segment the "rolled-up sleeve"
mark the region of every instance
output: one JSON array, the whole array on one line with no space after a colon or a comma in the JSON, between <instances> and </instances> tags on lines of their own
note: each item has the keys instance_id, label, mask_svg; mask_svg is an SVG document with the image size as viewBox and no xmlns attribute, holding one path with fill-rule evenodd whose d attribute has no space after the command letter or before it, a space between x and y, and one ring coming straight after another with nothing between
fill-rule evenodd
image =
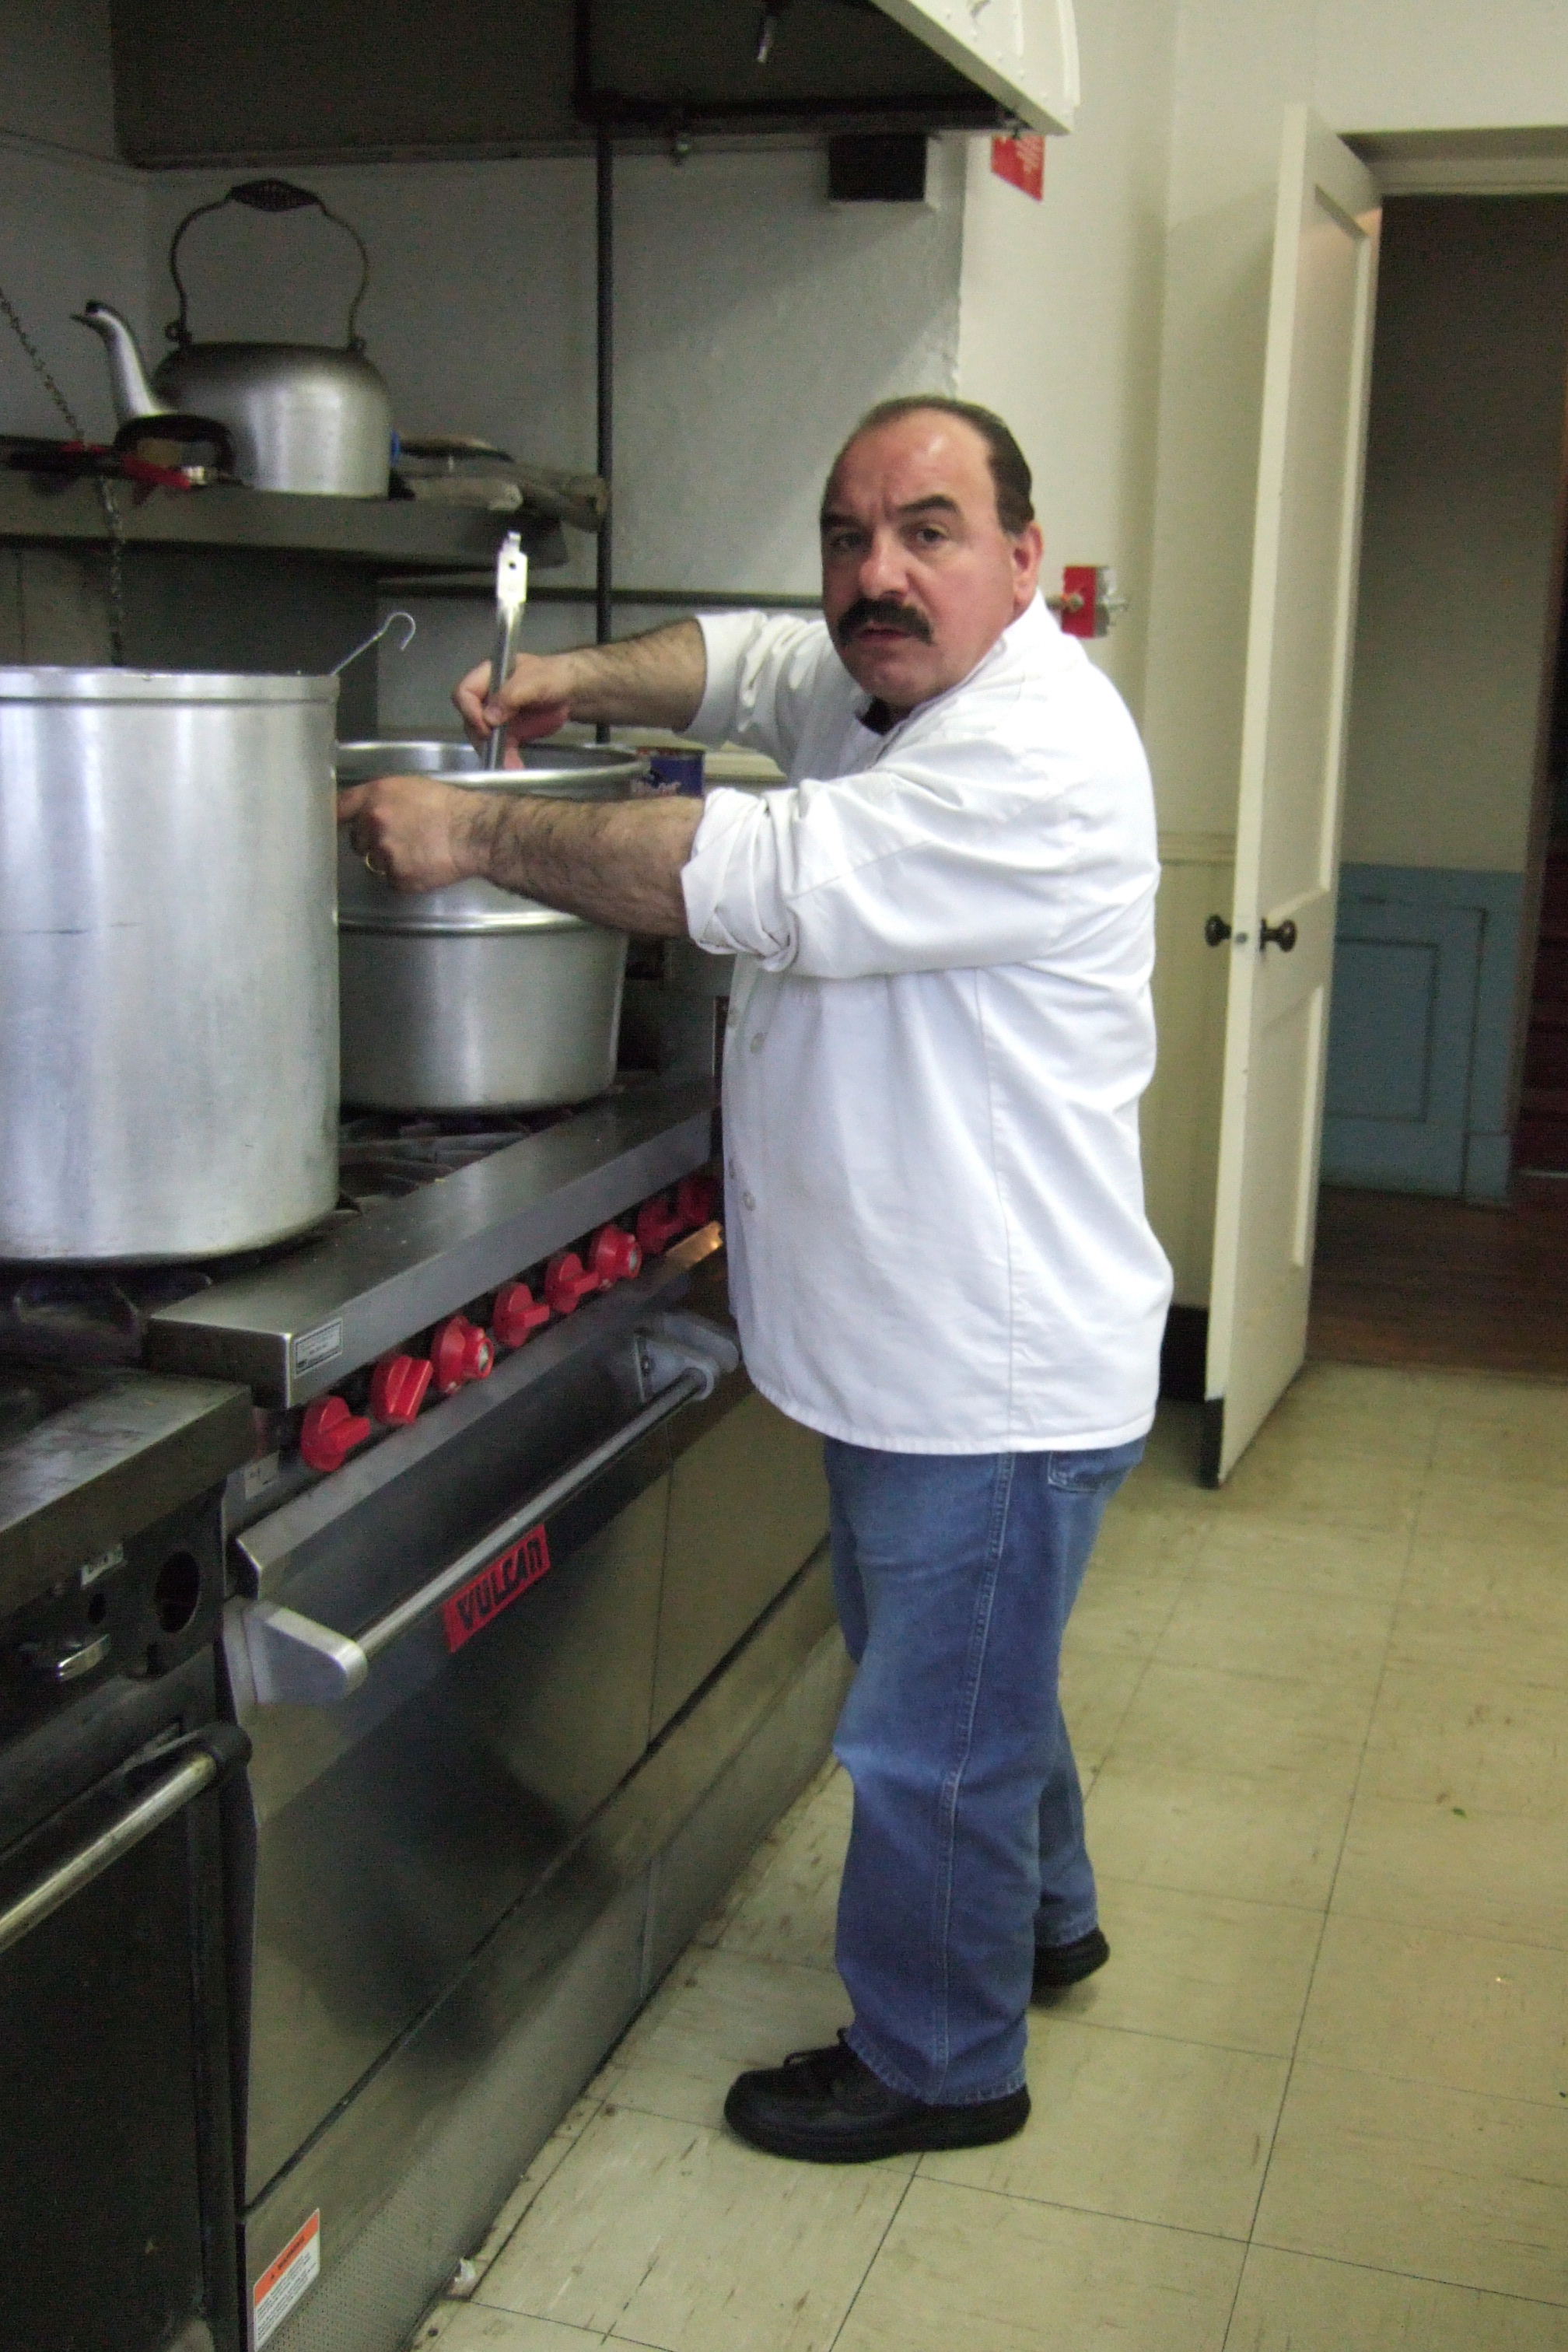
<instances>
[{"instance_id":1,"label":"rolled-up sleeve","mask_svg":"<svg viewBox=\"0 0 1568 2352\"><path fill-rule=\"evenodd\" d=\"M682 880L692 938L712 952L746 952L768 969L832 979L1040 961L1122 901L1141 901L1153 884L1152 854L1146 873L1125 860L1125 823L1114 803L1147 789L1137 766L1130 765L1123 797L1067 754L1023 759L1007 743L984 737L930 745L866 772L757 796L717 789L710 796Z\"/></svg>"},{"instance_id":2,"label":"rolled-up sleeve","mask_svg":"<svg viewBox=\"0 0 1568 2352\"><path fill-rule=\"evenodd\" d=\"M707 793L702 817L681 877L690 936L697 944L715 954L748 953L774 970L787 967L795 959L795 934L780 890L775 840L767 804L775 799L796 799L793 792L769 793L765 797L717 787Z\"/></svg>"},{"instance_id":3,"label":"rolled-up sleeve","mask_svg":"<svg viewBox=\"0 0 1568 2352\"><path fill-rule=\"evenodd\" d=\"M745 612L698 615L706 654L706 684L702 701L687 731L695 740L714 747L731 741L762 752L787 770L817 691L824 666L837 664L821 620Z\"/></svg>"}]
</instances>

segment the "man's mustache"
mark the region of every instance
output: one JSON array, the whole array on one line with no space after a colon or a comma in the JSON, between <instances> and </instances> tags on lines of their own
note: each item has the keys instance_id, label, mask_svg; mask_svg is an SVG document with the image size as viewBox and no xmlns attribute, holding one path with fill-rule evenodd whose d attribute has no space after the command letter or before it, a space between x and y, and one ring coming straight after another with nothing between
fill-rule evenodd
<instances>
[{"instance_id":1,"label":"man's mustache","mask_svg":"<svg viewBox=\"0 0 1568 2352\"><path fill-rule=\"evenodd\" d=\"M930 622L919 610L890 598L859 599L846 610L836 625L837 642L845 646L867 625L891 628L930 644L932 635Z\"/></svg>"}]
</instances>

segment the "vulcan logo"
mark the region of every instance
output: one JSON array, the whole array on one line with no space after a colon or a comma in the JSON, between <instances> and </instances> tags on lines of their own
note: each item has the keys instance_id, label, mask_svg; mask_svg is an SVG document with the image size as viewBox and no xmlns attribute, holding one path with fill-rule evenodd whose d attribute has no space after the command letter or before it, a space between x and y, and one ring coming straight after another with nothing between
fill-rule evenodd
<instances>
[{"instance_id":1,"label":"vulcan logo","mask_svg":"<svg viewBox=\"0 0 1568 2352\"><path fill-rule=\"evenodd\" d=\"M489 1564L443 1604L442 1618L449 1653L454 1653L488 1626L500 1612L548 1573L552 1565L544 1525L541 1524L527 1532L511 1547Z\"/></svg>"}]
</instances>

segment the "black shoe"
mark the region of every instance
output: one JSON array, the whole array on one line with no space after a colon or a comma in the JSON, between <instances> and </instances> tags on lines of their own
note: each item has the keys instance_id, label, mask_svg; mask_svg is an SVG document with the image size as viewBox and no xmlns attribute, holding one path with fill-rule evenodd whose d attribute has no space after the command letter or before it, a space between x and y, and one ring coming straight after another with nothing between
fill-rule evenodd
<instances>
[{"instance_id":1,"label":"black shoe","mask_svg":"<svg viewBox=\"0 0 1568 2352\"><path fill-rule=\"evenodd\" d=\"M1110 1946L1098 1926L1084 1936L1068 1944L1054 1946L1037 1946L1034 1963L1032 1997L1038 2000L1081 1980L1104 1965L1110 1956Z\"/></svg>"},{"instance_id":2,"label":"black shoe","mask_svg":"<svg viewBox=\"0 0 1568 2352\"><path fill-rule=\"evenodd\" d=\"M732 2084L724 2107L725 2119L740 2138L769 2153L809 2161L831 2163L859 2162L903 2152L989 2144L1013 2137L1027 2120L1031 2105L1026 2087L990 2101L963 2105L934 2105L917 2101L885 2085L839 2036L836 2045L793 2054L778 2068L745 2073Z\"/></svg>"}]
</instances>

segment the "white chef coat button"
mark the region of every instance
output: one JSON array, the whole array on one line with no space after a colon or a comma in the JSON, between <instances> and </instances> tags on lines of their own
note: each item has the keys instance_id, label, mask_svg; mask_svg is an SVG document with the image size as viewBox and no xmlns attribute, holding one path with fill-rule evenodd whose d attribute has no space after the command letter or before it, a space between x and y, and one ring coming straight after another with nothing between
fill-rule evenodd
<instances>
[{"instance_id":1,"label":"white chef coat button","mask_svg":"<svg viewBox=\"0 0 1568 2352\"><path fill-rule=\"evenodd\" d=\"M743 1204L748 1211L755 1210L756 1205L755 1198L749 1190L742 1193Z\"/></svg>"},{"instance_id":2,"label":"white chef coat button","mask_svg":"<svg viewBox=\"0 0 1568 2352\"><path fill-rule=\"evenodd\" d=\"M762 1050L763 1040L763 1034L757 1034L752 1036L750 1042L750 1050L754 1054Z\"/></svg>"}]
</instances>

